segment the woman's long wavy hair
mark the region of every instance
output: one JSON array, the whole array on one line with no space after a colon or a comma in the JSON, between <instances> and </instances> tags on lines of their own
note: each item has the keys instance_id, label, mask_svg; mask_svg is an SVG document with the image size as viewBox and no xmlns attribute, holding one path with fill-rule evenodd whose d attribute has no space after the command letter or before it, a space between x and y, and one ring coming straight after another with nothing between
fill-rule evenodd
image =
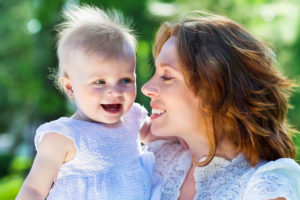
<instances>
[{"instance_id":1,"label":"woman's long wavy hair","mask_svg":"<svg viewBox=\"0 0 300 200\"><path fill-rule=\"evenodd\" d=\"M292 130L286 121L289 94L294 85L278 71L274 69L275 55L269 47L255 38L239 25L231 20L217 15L201 13L187 18L177 23L164 23L157 32L153 53L156 58L167 40L174 35L176 39L177 50L187 85L201 98L202 106L202 114L206 116L212 126L206 134L210 148L209 153L205 161L195 163L203 166L208 164L213 158L216 152L219 138L226 136L237 148L239 152L242 152L249 163L254 167L261 159L269 161L284 157L293 158L295 154L295 148L289 134L296 131Z\"/></svg>"}]
</instances>

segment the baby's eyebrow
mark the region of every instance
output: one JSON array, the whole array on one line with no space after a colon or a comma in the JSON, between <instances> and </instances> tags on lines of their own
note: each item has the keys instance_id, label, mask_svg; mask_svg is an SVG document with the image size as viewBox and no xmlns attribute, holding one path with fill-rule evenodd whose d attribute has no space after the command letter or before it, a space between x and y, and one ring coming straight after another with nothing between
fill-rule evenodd
<instances>
[{"instance_id":1,"label":"baby's eyebrow","mask_svg":"<svg viewBox=\"0 0 300 200\"><path fill-rule=\"evenodd\" d=\"M98 74L94 74L90 76L89 75L88 80L92 81L97 80L104 80L105 79L105 75L104 77L102 73L102 75Z\"/></svg>"}]
</instances>

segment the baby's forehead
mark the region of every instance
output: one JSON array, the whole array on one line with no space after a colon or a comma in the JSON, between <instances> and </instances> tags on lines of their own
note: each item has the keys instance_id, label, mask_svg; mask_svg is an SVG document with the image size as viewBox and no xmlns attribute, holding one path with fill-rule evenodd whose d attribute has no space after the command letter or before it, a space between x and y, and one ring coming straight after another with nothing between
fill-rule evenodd
<instances>
[{"instance_id":1,"label":"baby's forehead","mask_svg":"<svg viewBox=\"0 0 300 200\"><path fill-rule=\"evenodd\" d=\"M68 52L68 54L65 59L65 63L64 68L67 73L71 73L71 71L93 70L91 69L93 69L97 71L99 66L106 68L108 67L111 68L111 67L118 71L120 73L126 69L130 72L134 72L136 67L136 58L134 53L130 52L128 52L120 54L114 54L110 55L102 54L98 52L86 52L81 49L73 49Z\"/></svg>"},{"instance_id":2,"label":"baby's forehead","mask_svg":"<svg viewBox=\"0 0 300 200\"><path fill-rule=\"evenodd\" d=\"M113 62L119 60L121 60L127 62L135 62L136 60L136 55L134 51L129 49L124 49L124 51L112 52L114 51L88 51L81 49L74 50L76 49L70 51L70 58L76 58L76 56L85 57L86 59L90 59L97 60L97 62Z\"/></svg>"},{"instance_id":3,"label":"baby's forehead","mask_svg":"<svg viewBox=\"0 0 300 200\"><path fill-rule=\"evenodd\" d=\"M62 47L78 48L82 48L88 51L101 51L104 53L110 54L110 52L116 54L130 50L135 51L135 43L130 36L119 30L113 27L109 27L105 29L102 27L96 27L89 25L84 25L72 30L62 38L60 43Z\"/></svg>"},{"instance_id":4,"label":"baby's forehead","mask_svg":"<svg viewBox=\"0 0 300 200\"><path fill-rule=\"evenodd\" d=\"M72 42L65 44L65 48L63 49L64 53L73 54L77 53L83 54L86 56L95 56L101 58L108 58L110 59L123 57L122 58L136 59L135 58L136 55L135 48L131 46L128 42L124 41L120 42L115 41L115 42L110 41L106 43L97 43L97 41L92 42L88 43L86 42L84 43L80 41L76 42L77 41L72 41Z\"/></svg>"},{"instance_id":5,"label":"baby's forehead","mask_svg":"<svg viewBox=\"0 0 300 200\"><path fill-rule=\"evenodd\" d=\"M61 61L64 60L64 65L69 65L72 63L77 63L81 61L93 60L94 61L99 63L108 62L112 62L117 60L121 60L127 62L131 62L134 66L136 62L136 57L135 50L131 48L130 47L130 46L122 48L117 51L114 51L114 49L105 49L107 50L99 49L90 49L83 47L78 46L76 47L73 46L73 48L66 48Z\"/></svg>"}]
</instances>

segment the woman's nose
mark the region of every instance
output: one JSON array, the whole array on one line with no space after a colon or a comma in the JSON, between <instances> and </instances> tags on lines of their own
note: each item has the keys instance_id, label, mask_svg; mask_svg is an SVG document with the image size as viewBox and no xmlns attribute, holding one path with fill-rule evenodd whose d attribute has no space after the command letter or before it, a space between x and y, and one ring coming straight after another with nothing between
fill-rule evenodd
<instances>
[{"instance_id":1,"label":"woman's nose","mask_svg":"<svg viewBox=\"0 0 300 200\"><path fill-rule=\"evenodd\" d=\"M159 95L158 88L154 83L153 77L152 79L151 79L146 83L142 86L141 90L143 94L151 98Z\"/></svg>"}]
</instances>

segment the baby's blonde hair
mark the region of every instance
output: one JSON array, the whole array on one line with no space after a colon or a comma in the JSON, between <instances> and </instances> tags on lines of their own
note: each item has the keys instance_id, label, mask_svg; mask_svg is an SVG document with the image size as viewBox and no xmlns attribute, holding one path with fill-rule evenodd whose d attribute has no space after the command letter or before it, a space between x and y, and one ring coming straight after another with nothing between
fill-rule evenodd
<instances>
[{"instance_id":1,"label":"baby's blonde hair","mask_svg":"<svg viewBox=\"0 0 300 200\"><path fill-rule=\"evenodd\" d=\"M57 26L58 33L57 52L59 63L58 69L55 75L55 81L58 87L62 89L59 83L60 78L67 75L65 69L65 61L66 53L76 50L79 50L88 55L97 55L107 59L115 58L122 55L129 56L135 53L136 47L136 39L130 28L129 24L121 13L114 10L106 11L106 12L98 8L86 5L82 6L72 6L71 9L64 10L63 15L64 21Z\"/></svg>"}]
</instances>

